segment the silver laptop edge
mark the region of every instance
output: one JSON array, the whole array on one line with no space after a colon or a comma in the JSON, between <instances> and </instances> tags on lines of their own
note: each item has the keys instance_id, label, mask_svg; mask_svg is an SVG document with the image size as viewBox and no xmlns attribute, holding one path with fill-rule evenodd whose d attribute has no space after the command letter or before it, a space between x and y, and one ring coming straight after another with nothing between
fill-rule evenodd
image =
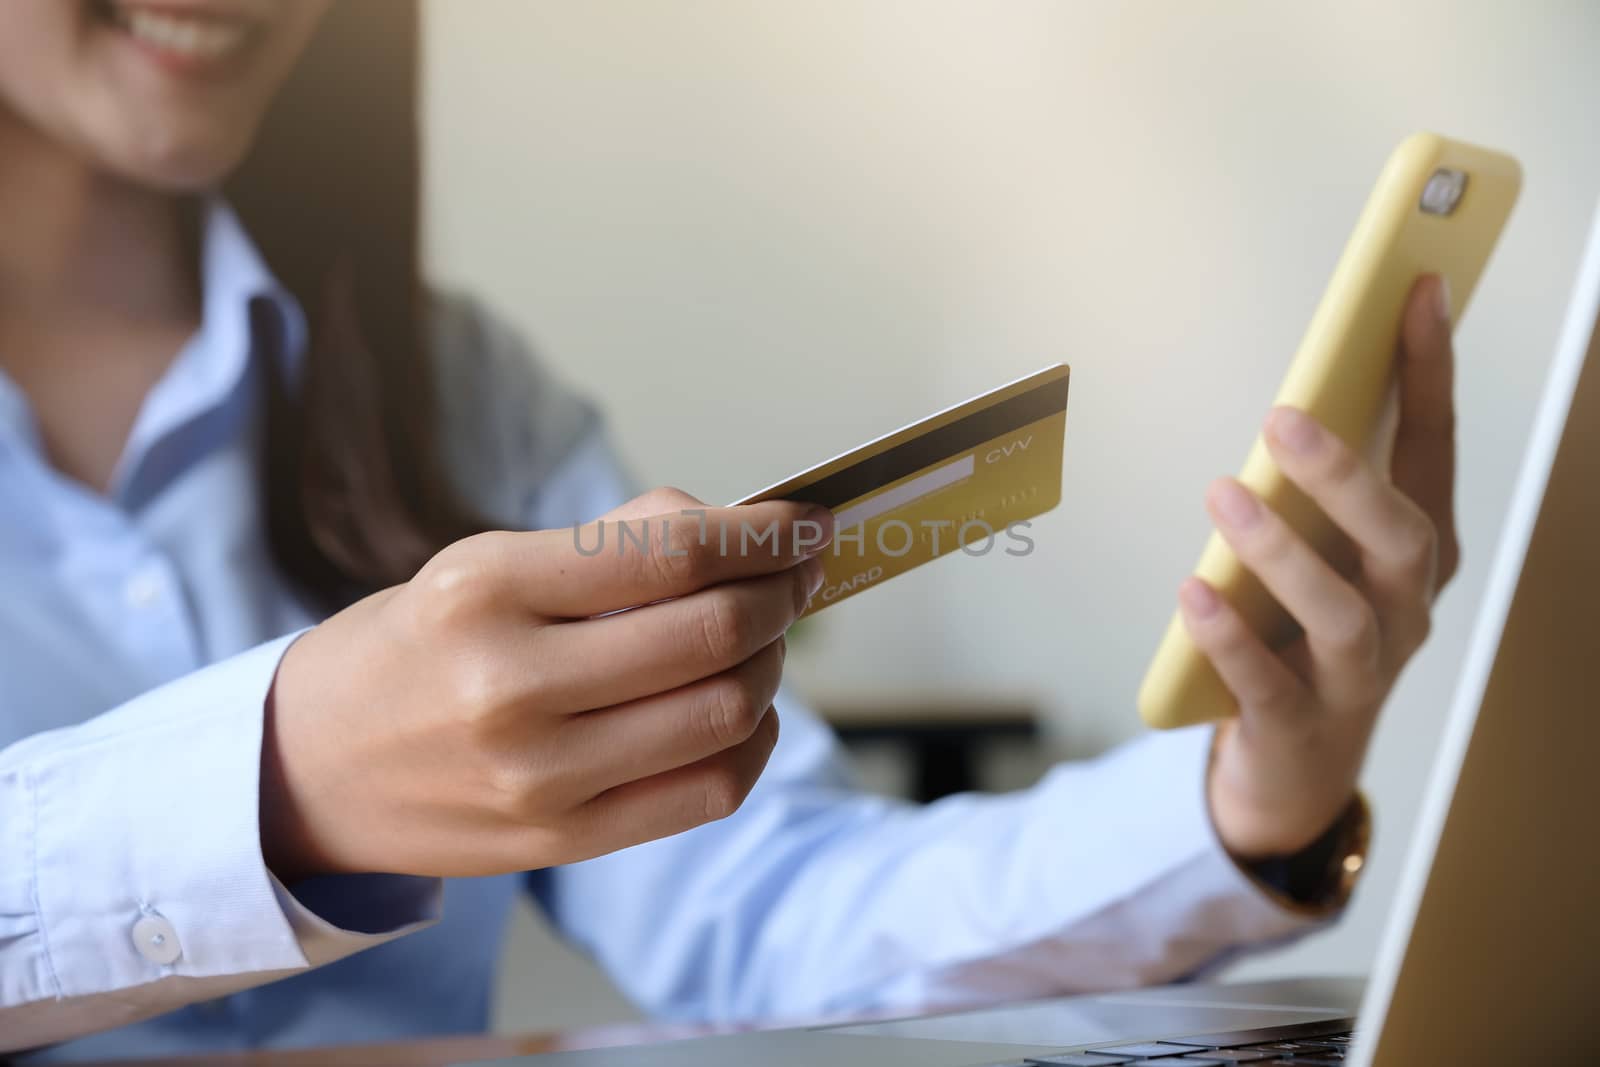
<instances>
[{"instance_id":1,"label":"silver laptop edge","mask_svg":"<svg viewBox=\"0 0 1600 1067\"><path fill-rule=\"evenodd\" d=\"M1582 263L1502 531L1416 829L1359 1014L1363 1030L1376 1035L1383 1030L1457 789L1462 768L1486 695L1560 447L1568 431L1568 420L1590 348L1600 330L1600 210L1597 206ZM1352 1067L1371 1067L1378 1042L1360 1042L1351 1061Z\"/></svg>"}]
</instances>

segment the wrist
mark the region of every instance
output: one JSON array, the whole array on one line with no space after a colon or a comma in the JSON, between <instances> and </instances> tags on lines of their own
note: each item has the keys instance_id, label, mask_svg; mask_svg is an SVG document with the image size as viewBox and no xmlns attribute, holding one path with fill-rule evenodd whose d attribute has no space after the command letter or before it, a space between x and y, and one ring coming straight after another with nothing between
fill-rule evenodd
<instances>
[{"instance_id":1,"label":"wrist","mask_svg":"<svg viewBox=\"0 0 1600 1067\"><path fill-rule=\"evenodd\" d=\"M259 823L260 845L264 862L273 875L286 885L332 871L332 865L322 860L314 849L306 818L291 779L281 702L283 674L300 642L296 641L286 653L265 699L259 774Z\"/></svg>"},{"instance_id":2,"label":"wrist","mask_svg":"<svg viewBox=\"0 0 1600 1067\"><path fill-rule=\"evenodd\" d=\"M1350 898L1359 875L1364 868L1371 835L1370 810L1363 796L1357 792L1339 818L1311 844L1295 853L1251 861L1237 861L1242 870L1286 907L1322 914L1341 908Z\"/></svg>"},{"instance_id":3,"label":"wrist","mask_svg":"<svg viewBox=\"0 0 1600 1067\"><path fill-rule=\"evenodd\" d=\"M1348 808L1356 791L1353 780L1331 772L1325 775L1264 772L1256 759L1240 759L1237 745L1229 744L1240 723L1231 719L1215 727L1206 773L1205 795L1210 817L1219 840L1234 859L1245 862L1296 854L1316 843Z\"/></svg>"},{"instance_id":4,"label":"wrist","mask_svg":"<svg viewBox=\"0 0 1600 1067\"><path fill-rule=\"evenodd\" d=\"M1207 768L1206 796L1213 826L1223 846L1240 871L1284 908L1322 916L1345 905L1365 864L1371 830L1370 808L1359 791L1347 786L1328 814L1316 814L1331 806L1312 791L1305 804L1293 806L1252 801L1250 791L1234 788L1234 781L1219 764L1226 730L1238 724L1226 723L1216 729Z\"/></svg>"},{"instance_id":5,"label":"wrist","mask_svg":"<svg viewBox=\"0 0 1600 1067\"><path fill-rule=\"evenodd\" d=\"M287 886L307 876L295 827L298 821L290 814L289 795L275 729L275 692L269 691L266 702L261 751L259 797L259 829L262 855L267 868Z\"/></svg>"}]
</instances>

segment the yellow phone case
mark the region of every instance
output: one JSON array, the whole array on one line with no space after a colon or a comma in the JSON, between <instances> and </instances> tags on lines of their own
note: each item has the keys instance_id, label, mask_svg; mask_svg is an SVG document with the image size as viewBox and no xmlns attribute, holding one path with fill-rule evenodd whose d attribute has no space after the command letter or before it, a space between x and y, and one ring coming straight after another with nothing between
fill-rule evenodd
<instances>
[{"instance_id":1,"label":"yellow phone case","mask_svg":"<svg viewBox=\"0 0 1600 1067\"><path fill-rule=\"evenodd\" d=\"M1389 158L1361 214L1274 402L1307 411L1358 451L1368 448L1388 394L1404 305L1417 276L1430 273L1442 274L1449 283L1458 322L1516 199L1521 180L1518 162L1504 154L1424 132L1405 139ZM1236 715L1237 703L1205 656L1189 638L1181 617L1175 613L1140 688L1139 713L1151 727L1172 728ZM1298 636L1299 629L1214 531L1195 570L1226 598L1271 647L1281 647ZM1259 434L1238 478L1326 555L1337 541L1328 518L1279 471ZM1424 191L1441 171L1466 175L1452 210L1443 215L1424 209Z\"/></svg>"}]
</instances>

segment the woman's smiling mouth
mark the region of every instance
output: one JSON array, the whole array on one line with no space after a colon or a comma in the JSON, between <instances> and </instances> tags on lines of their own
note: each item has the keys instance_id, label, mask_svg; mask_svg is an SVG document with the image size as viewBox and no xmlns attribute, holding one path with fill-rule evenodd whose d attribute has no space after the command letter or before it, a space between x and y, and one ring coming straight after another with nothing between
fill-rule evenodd
<instances>
[{"instance_id":1,"label":"woman's smiling mouth","mask_svg":"<svg viewBox=\"0 0 1600 1067\"><path fill-rule=\"evenodd\" d=\"M186 71L212 70L241 54L258 36L258 22L232 10L109 0L95 0L94 10L100 18L168 67Z\"/></svg>"}]
</instances>

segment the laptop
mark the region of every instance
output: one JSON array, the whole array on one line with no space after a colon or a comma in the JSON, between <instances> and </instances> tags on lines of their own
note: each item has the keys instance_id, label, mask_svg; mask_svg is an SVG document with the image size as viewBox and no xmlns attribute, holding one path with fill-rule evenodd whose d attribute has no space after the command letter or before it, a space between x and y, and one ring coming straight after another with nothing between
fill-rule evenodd
<instances>
[{"instance_id":1,"label":"laptop","mask_svg":"<svg viewBox=\"0 0 1600 1067\"><path fill-rule=\"evenodd\" d=\"M1371 979L1304 979L1232 984L1191 984L1112 994L1061 998L903 1020L750 1033L498 1061L543 1067L1072 1067L1349 1064L1359 1067L1435 1065L1600 1063L1600 1028L1588 1017L1600 985L1600 869L1594 824L1600 813L1600 468L1600 223L1598 214L1505 524L1407 864Z\"/></svg>"}]
</instances>

